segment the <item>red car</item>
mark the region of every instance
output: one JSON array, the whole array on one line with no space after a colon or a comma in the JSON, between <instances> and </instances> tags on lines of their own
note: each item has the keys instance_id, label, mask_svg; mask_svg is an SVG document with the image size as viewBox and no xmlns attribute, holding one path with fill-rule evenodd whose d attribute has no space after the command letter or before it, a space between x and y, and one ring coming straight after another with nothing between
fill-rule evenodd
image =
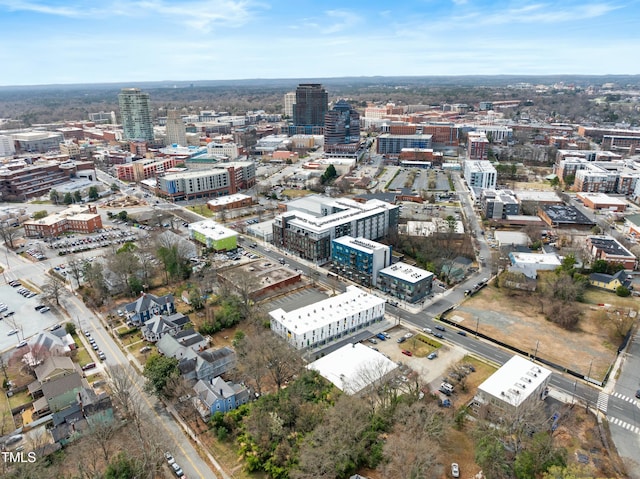
<instances>
[{"instance_id":1,"label":"red car","mask_svg":"<svg viewBox=\"0 0 640 479\"><path fill-rule=\"evenodd\" d=\"M409 356L412 356L412 352L408 350L402 350L402 354Z\"/></svg>"}]
</instances>

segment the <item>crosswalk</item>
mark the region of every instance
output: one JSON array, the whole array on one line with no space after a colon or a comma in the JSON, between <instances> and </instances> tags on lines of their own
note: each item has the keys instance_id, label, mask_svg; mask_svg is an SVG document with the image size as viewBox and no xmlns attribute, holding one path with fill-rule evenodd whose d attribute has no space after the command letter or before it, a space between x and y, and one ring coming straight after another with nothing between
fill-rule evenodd
<instances>
[{"instance_id":1,"label":"crosswalk","mask_svg":"<svg viewBox=\"0 0 640 479\"><path fill-rule=\"evenodd\" d=\"M617 392L614 392L610 395L615 397L633 404L637 406L638 406L638 400L635 398L630 397Z\"/></svg>"},{"instance_id":2,"label":"crosswalk","mask_svg":"<svg viewBox=\"0 0 640 479\"><path fill-rule=\"evenodd\" d=\"M610 424L613 424L623 428L634 433L635 434L640 434L640 427L638 427L616 418L615 417L607 416L607 418Z\"/></svg>"},{"instance_id":3,"label":"crosswalk","mask_svg":"<svg viewBox=\"0 0 640 479\"><path fill-rule=\"evenodd\" d=\"M601 411L606 414L607 410L608 404L609 395L602 391L600 391L598 397L597 404L597 408Z\"/></svg>"}]
</instances>

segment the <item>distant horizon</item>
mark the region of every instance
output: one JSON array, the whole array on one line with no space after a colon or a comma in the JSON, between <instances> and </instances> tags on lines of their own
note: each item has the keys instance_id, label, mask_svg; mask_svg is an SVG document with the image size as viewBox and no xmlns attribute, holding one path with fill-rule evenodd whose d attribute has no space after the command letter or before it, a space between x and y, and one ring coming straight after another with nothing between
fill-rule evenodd
<instances>
[{"instance_id":1,"label":"distant horizon","mask_svg":"<svg viewBox=\"0 0 640 479\"><path fill-rule=\"evenodd\" d=\"M184 80L173 80L169 79L159 80L115 81L107 82L89 82L10 85L0 85L0 89L59 88L83 86L90 87L120 88L146 86L153 88L182 88L212 86L242 83L250 85L261 82L297 85L301 83L325 83L329 84L347 81L353 81L357 83L376 83L375 80L386 80L391 81L395 84L406 82L419 84L421 80L430 80L437 85L448 85L447 80L465 80L481 79L508 84L510 80L521 82L538 83L542 80L564 81L619 80L637 80L640 88L640 74L586 74L550 73L548 74L471 74L449 75L374 75L317 77L313 78L305 77L244 78ZM438 84L439 79L444 81Z\"/></svg>"},{"instance_id":2,"label":"distant horizon","mask_svg":"<svg viewBox=\"0 0 640 479\"><path fill-rule=\"evenodd\" d=\"M169 82L199 81L191 78L210 78L228 82L238 79L331 78L349 77L501 75L508 71L519 76L551 75L562 70L572 75L640 75L640 65L635 61L640 35L636 24L640 14L640 3L634 0L624 3L607 0L570 0L543 3L533 0L407 0L390 4L379 0L353 0L347 4L335 0L289 2L278 0L147 0L90 2L86 0L0 0L0 27L3 43L0 59L3 70L1 81L4 86L33 86L154 82L156 78L175 78ZM610 73L625 68L628 73Z\"/></svg>"}]
</instances>

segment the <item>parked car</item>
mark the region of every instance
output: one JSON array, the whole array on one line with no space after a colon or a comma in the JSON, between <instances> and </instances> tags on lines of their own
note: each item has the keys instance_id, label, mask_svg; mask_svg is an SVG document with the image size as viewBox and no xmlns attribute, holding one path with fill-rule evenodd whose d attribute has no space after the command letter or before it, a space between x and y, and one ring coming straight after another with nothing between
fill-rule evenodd
<instances>
[{"instance_id":1,"label":"parked car","mask_svg":"<svg viewBox=\"0 0 640 479\"><path fill-rule=\"evenodd\" d=\"M456 333L462 336L467 336L467 333L465 331L461 330L460 330Z\"/></svg>"},{"instance_id":2,"label":"parked car","mask_svg":"<svg viewBox=\"0 0 640 479\"><path fill-rule=\"evenodd\" d=\"M437 358L437 353L435 352L430 353L427 357L427 359L432 360L436 358Z\"/></svg>"},{"instance_id":3,"label":"parked car","mask_svg":"<svg viewBox=\"0 0 640 479\"><path fill-rule=\"evenodd\" d=\"M58 323L52 327L51 330L52 331L54 331L61 328L62 327L60 323Z\"/></svg>"},{"instance_id":4,"label":"parked car","mask_svg":"<svg viewBox=\"0 0 640 479\"><path fill-rule=\"evenodd\" d=\"M45 313L51 310L50 309L50 308L45 306L45 307L40 309L40 313Z\"/></svg>"},{"instance_id":5,"label":"parked car","mask_svg":"<svg viewBox=\"0 0 640 479\"><path fill-rule=\"evenodd\" d=\"M436 329L444 332L445 331L445 327L441 325L436 325L435 328Z\"/></svg>"},{"instance_id":6,"label":"parked car","mask_svg":"<svg viewBox=\"0 0 640 479\"><path fill-rule=\"evenodd\" d=\"M386 337L383 333L379 333L375 336L382 341L386 341L387 338Z\"/></svg>"},{"instance_id":7,"label":"parked car","mask_svg":"<svg viewBox=\"0 0 640 479\"><path fill-rule=\"evenodd\" d=\"M407 356L411 356L413 355L411 351L407 350L404 350L403 348L402 353L403 354Z\"/></svg>"},{"instance_id":8,"label":"parked car","mask_svg":"<svg viewBox=\"0 0 640 479\"><path fill-rule=\"evenodd\" d=\"M82 370L88 370L96 367L96 363L94 362L90 362L83 366L82 365Z\"/></svg>"},{"instance_id":9,"label":"parked car","mask_svg":"<svg viewBox=\"0 0 640 479\"><path fill-rule=\"evenodd\" d=\"M441 333L434 333L434 337L441 339L445 338L444 337Z\"/></svg>"},{"instance_id":10,"label":"parked car","mask_svg":"<svg viewBox=\"0 0 640 479\"><path fill-rule=\"evenodd\" d=\"M102 351L98 351L98 355L99 359L103 361L106 360L106 356Z\"/></svg>"},{"instance_id":11,"label":"parked car","mask_svg":"<svg viewBox=\"0 0 640 479\"><path fill-rule=\"evenodd\" d=\"M367 341L373 344L377 344L377 340L373 338L368 338L368 340Z\"/></svg>"},{"instance_id":12,"label":"parked car","mask_svg":"<svg viewBox=\"0 0 640 479\"><path fill-rule=\"evenodd\" d=\"M145 346L140 349L140 353L145 353L151 351L151 347L149 346Z\"/></svg>"},{"instance_id":13,"label":"parked car","mask_svg":"<svg viewBox=\"0 0 640 479\"><path fill-rule=\"evenodd\" d=\"M431 328L426 327L422 329L422 331L427 333L432 334L432 332Z\"/></svg>"},{"instance_id":14,"label":"parked car","mask_svg":"<svg viewBox=\"0 0 640 479\"><path fill-rule=\"evenodd\" d=\"M13 329L11 330L6 334L9 336L13 335L18 334L18 330L17 329Z\"/></svg>"},{"instance_id":15,"label":"parked car","mask_svg":"<svg viewBox=\"0 0 640 479\"><path fill-rule=\"evenodd\" d=\"M164 453L164 456L167 461L169 465L171 465L175 463L175 460L171 454L168 451Z\"/></svg>"},{"instance_id":16,"label":"parked car","mask_svg":"<svg viewBox=\"0 0 640 479\"><path fill-rule=\"evenodd\" d=\"M406 341L406 338L402 337L398 338L397 341L398 343L402 343Z\"/></svg>"},{"instance_id":17,"label":"parked car","mask_svg":"<svg viewBox=\"0 0 640 479\"><path fill-rule=\"evenodd\" d=\"M453 478L458 478L460 477L459 466L457 463L452 463L451 466L451 473Z\"/></svg>"},{"instance_id":18,"label":"parked car","mask_svg":"<svg viewBox=\"0 0 640 479\"><path fill-rule=\"evenodd\" d=\"M25 346L27 346L28 342L25 340L21 340L16 347L16 349L21 348Z\"/></svg>"}]
</instances>

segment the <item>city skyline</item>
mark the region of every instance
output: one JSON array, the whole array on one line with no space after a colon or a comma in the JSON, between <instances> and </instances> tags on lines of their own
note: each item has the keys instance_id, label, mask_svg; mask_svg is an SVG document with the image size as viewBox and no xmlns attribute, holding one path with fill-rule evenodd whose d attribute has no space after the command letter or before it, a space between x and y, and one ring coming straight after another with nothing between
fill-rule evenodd
<instances>
[{"instance_id":1,"label":"city skyline","mask_svg":"<svg viewBox=\"0 0 640 479\"><path fill-rule=\"evenodd\" d=\"M0 85L29 85L161 81L186 81L273 78L319 78L365 76L496 75L548 75L559 74L596 75L640 73L634 61L639 36L634 27L640 11L637 0L621 3L603 1L579 2L571 0L563 2L450 0L409 0L395 3L355 0L346 4L328 0L319 6L308 0L298 2L238 0L144 1L125 2L110 0L97 4L80 0L72 3L55 0L0 0L0 29L3 33L0 60L3 66Z\"/></svg>"}]
</instances>

